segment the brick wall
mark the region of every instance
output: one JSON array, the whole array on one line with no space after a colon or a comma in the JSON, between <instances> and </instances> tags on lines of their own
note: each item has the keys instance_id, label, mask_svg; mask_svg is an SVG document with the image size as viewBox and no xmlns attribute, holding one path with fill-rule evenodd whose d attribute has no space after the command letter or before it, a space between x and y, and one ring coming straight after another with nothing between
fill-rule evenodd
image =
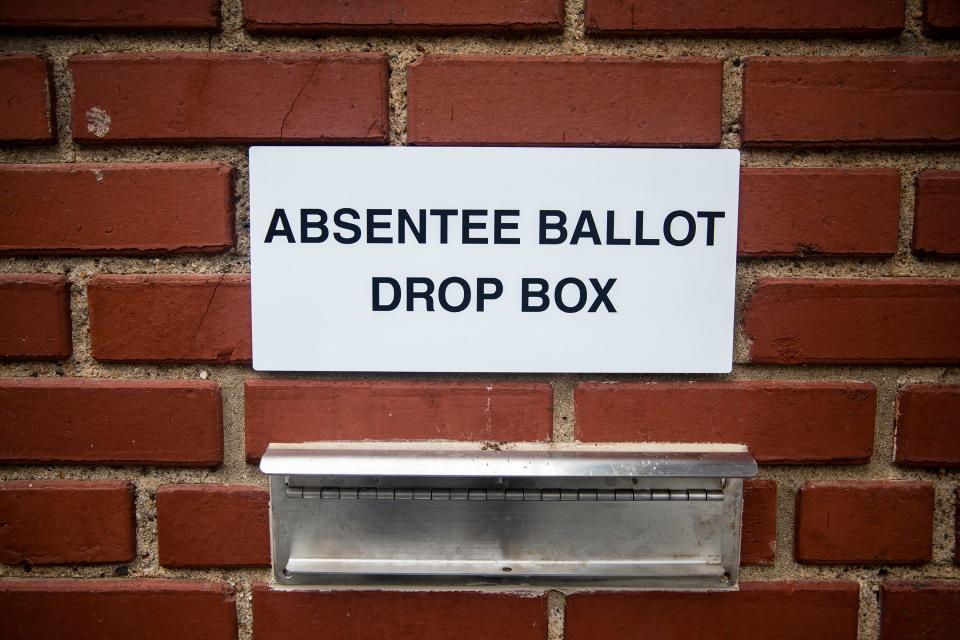
<instances>
[{"instance_id":1,"label":"brick wall","mask_svg":"<svg viewBox=\"0 0 960 640\"><path fill-rule=\"evenodd\" d=\"M95 2L9 0L0 4L0 518L0 636L7 638L490 638L956 638L960 617L960 4L957 0L710 0L513 0L354 2L243 0L102 0ZM742 149L741 223L735 366L727 376L413 376L259 375L250 369L247 147L259 143L732 147ZM254 464L270 440L359 438L556 441L726 441L747 443L761 464L760 477L746 485L741 590L733 593L277 592L270 590L266 484Z\"/></svg>"}]
</instances>

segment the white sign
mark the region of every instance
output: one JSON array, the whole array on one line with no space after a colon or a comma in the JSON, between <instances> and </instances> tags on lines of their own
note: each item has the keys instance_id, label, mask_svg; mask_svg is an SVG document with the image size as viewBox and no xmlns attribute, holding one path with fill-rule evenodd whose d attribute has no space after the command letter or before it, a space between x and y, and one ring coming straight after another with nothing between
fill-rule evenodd
<instances>
[{"instance_id":1,"label":"white sign","mask_svg":"<svg viewBox=\"0 0 960 640\"><path fill-rule=\"evenodd\" d=\"M451 372L730 372L732 364L739 169L738 150L364 147L255 147L250 149L250 178L253 363L257 370Z\"/></svg>"}]
</instances>

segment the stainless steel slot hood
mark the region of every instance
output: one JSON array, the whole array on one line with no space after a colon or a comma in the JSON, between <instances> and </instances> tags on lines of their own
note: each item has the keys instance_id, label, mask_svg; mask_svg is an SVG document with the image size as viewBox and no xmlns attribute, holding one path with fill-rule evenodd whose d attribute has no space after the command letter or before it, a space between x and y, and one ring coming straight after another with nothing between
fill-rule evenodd
<instances>
[{"instance_id":1,"label":"stainless steel slot hood","mask_svg":"<svg viewBox=\"0 0 960 640\"><path fill-rule=\"evenodd\" d=\"M486 445L462 443L330 443L270 446L261 461L261 470L271 476L271 540L275 578L280 585L527 585L531 586L730 589L736 585L739 562L742 479L756 474L756 463L742 448L706 445L645 446L599 445Z\"/></svg>"}]
</instances>

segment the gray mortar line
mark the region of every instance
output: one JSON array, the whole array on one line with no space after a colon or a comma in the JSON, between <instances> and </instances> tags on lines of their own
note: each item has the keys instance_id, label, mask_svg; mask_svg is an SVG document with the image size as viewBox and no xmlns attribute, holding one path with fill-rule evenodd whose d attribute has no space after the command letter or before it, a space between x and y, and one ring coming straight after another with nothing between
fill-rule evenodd
<instances>
[{"instance_id":1,"label":"gray mortar line","mask_svg":"<svg viewBox=\"0 0 960 640\"><path fill-rule=\"evenodd\" d=\"M552 441L557 442L573 442L575 438L575 426L576 422L574 401L575 375L564 375L555 377L552 383L553 393L553 418Z\"/></svg>"},{"instance_id":2,"label":"gray mortar line","mask_svg":"<svg viewBox=\"0 0 960 640\"><path fill-rule=\"evenodd\" d=\"M547 593L547 640L563 640L564 636L565 608L565 595L559 591L552 590Z\"/></svg>"}]
</instances>

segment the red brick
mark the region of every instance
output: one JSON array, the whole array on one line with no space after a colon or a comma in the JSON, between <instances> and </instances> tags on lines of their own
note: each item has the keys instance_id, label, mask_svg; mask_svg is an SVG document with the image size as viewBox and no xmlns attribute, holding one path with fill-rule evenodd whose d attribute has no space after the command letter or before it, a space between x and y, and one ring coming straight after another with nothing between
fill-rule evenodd
<instances>
[{"instance_id":1,"label":"red brick","mask_svg":"<svg viewBox=\"0 0 960 640\"><path fill-rule=\"evenodd\" d=\"M94 3L78 2L74 0L45 0L38 2L31 0L5 0L0 6L0 28L20 30L80 31L87 30L144 30L169 29L215 31L219 26L219 2L215 0L166 0L159 2L152 0L99 0Z\"/></svg>"},{"instance_id":2,"label":"red brick","mask_svg":"<svg viewBox=\"0 0 960 640\"><path fill-rule=\"evenodd\" d=\"M587 383L578 385L575 391L576 439L587 442L626 441L682 442L729 442L746 444L754 458L764 463L867 463L872 452L876 388L867 383L737 382L698 383Z\"/></svg>"},{"instance_id":3,"label":"red brick","mask_svg":"<svg viewBox=\"0 0 960 640\"><path fill-rule=\"evenodd\" d=\"M740 559L742 565L762 565L773 564L775 558L777 531L777 482L772 480L745 480L744 485Z\"/></svg>"},{"instance_id":4,"label":"red brick","mask_svg":"<svg viewBox=\"0 0 960 640\"><path fill-rule=\"evenodd\" d=\"M939 58L929 57L895 58L877 57L833 58L770 57L747 59L744 72L742 141L746 146L917 146L956 145L960 142L960 58Z\"/></svg>"},{"instance_id":5,"label":"red brick","mask_svg":"<svg viewBox=\"0 0 960 640\"><path fill-rule=\"evenodd\" d=\"M721 116L722 62L713 59L691 58L640 61L628 58L578 57L449 56L425 56L408 67L408 141L413 144L498 145L653 146L715 146L720 142Z\"/></svg>"},{"instance_id":6,"label":"red brick","mask_svg":"<svg viewBox=\"0 0 960 640\"><path fill-rule=\"evenodd\" d=\"M934 508L934 489L931 483L907 481L808 481L800 488L797 498L797 513L795 555L798 562L811 563L902 564L920 564L931 561Z\"/></svg>"},{"instance_id":7,"label":"red brick","mask_svg":"<svg viewBox=\"0 0 960 640\"><path fill-rule=\"evenodd\" d=\"M896 253L899 229L900 183L899 171L895 169L811 169L803 168L765 169L743 168L740 179L739 240L738 247L740 256L801 256L809 254L865 256L887 256Z\"/></svg>"},{"instance_id":8,"label":"red brick","mask_svg":"<svg viewBox=\"0 0 960 640\"><path fill-rule=\"evenodd\" d=\"M83 142L187 142L243 143L247 142L384 143L388 140L387 87L387 56L377 53L155 53L77 55L69 60L75 88L72 106L72 127L74 139Z\"/></svg>"},{"instance_id":9,"label":"red brick","mask_svg":"<svg viewBox=\"0 0 960 640\"><path fill-rule=\"evenodd\" d=\"M330 591L276 591L264 584L254 584L253 591L254 637L258 640L285 640L296 637L308 637L312 640L338 640L345 637L354 640L380 640L387 638L402 640L436 640L450 638L465 640L500 638L507 640L547 640L547 601L544 595L465 592Z\"/></svg>"},{"instance_id":10,"label":"red brick","mask_svg":"<svg viewBox=\"0 0 960 640\"><path fill-rule=\"evenodd\" d=\"M960 171L924 171L917 177L912 248L915 253L937 256L954 257L960 256Z\"/></svg>"},{"instance_id":11,"label":"red brick","mask_svg":"<svg viewBox=\"0 0 960 640\"><path fill-rule=\"evenodd\" d=\"M547 441L552 435L553 390L547 383L448 383L393 381L354 382L350 381L311 381L248 379L245 383L245 429L247 459L257 461L270 442L296 442L326 440L408 440L425 439L515 441Z\"/></svg>"},{"instance_id":12,"label":"red brick","mask_svg":"<svg viewBox=\"0 0 960 640\"><path fill-rule=\"evenodd\" d=\"M215 382L179 381L93 380L57 378L8 378L0 381L0 460L7 462L69 462L87 464L139 464L187 466L217 466L223 459L220 388Z\"/></svg>"},{"instance_id":13,"label":"red brick","mask_svg":"<svg viewBox=\"0 0 960 640\"><path fill-rule=\"evenodd\" d=\"M0 323L0 359L66 359L71 355L72 343L70 312L69 285L63 276L42 274L0 274Z\"/></svg>"},{"instance_id":14,"label":"red brick","mask_svg":"<svg viewBox=\"0 0 960 640\"><path fill-rule=\"evenodd\" d=\"M48 63L44 58L31 54L9 54L0 56L0 140L7 142L30 143L46 143L55 141L55 122L52 107L53 86ZM1 13L6 5L0 5Z\"/></svg>"},{"instance_id":15,"label":"red brick","mask_svg":"<svg viewBox=\"0 0 960 640\"><path fill-rule=\"evenodd\" d=\"M960 386L953 386L926 384L911 384L900 389L897 396L896 439L896 463L903 466L918 467L960 467Z\"/></svg>"},{"instance_id":16,"label":"red brick","mask_svg":"<svg viewBox=\"0 0 960 640\"><path fill-rule=\"evenodd\" d=\"M718 638L736 638L740 640L805 640L811 638L822 640L855 640L857 636L859 597L859 585L855 582L771 582L740 583L739 591L710 593L657 591L626 593L606 592L578 593L566 596L565 640L611 640L632 637L655 638L659 640L714 640Z\"/></svg>"},{"instance_id":17,"label":"red brick","mask_svg":"<svg viewBox=\"0 0 960 640\"><path fill-rule=\"evenodd\" d=\"M372 33L392 33L411 32L424 33L477 32L525 32L563 31L563 0L473 0L468 3L451 3L432 0L394 0L388 3L315 2L311 0L247 0L244 4L245 25L248 31L255 33L323 34L347 32Z\"/></svg>"},{"instance_id":18,"label":"red brick","mask_svg":"<svg viewBox=\"0 0 960 640\"><path fill-rule=\"evenodd\" d=\"M708 2L701 0L587 0L586 9L586 32L607 35L713 35L746 37L887 36L899 33L904 27L904 0L836 0L828 4L787 0L715 0Z\"/></svg>"},{"instance_id":19,"label":"red brick","mask_svg":"<svg viewBox=\"0 0 960 640\"><path fill-rule=\"evenodd\" d=\"M955 640L960 629L960 581L912 580L885 581L881 586L881 640Z\"/></svg>"},{"instance_id":20,"label":"red brick","mask_svg":"<svg viewBox=\"0 0 960 640\"><path fill-rule=\"evenodd\" d=\"M0 212L0 224L4 228L0 252L69 254L86 253L208 253L225 251L233 247L232 169L227 165L216 163L130 164L59 164L3 165L0 169L0 198L6 204Z\"/></svg>"},{"instance_id":21,"label":"red brick","mask_svg":"<svg viewBox=\"0 0 960 640\"><path fill-rule=\"evenodd\" d=\"M90 280L88 287L92 349L93 358L103 361L197 362L247 363L251 361L251 334L249 277L241 275L146 275L122 276L98 275Z\"/></svg>"},{"instance_id":22,"label":"red brick","mask_svg":"<svg viewBox=\"0 0 960 640\"><path fill-rule=\"evenodd\" d=\"M24 563L35 565L82 563L128 562L134 559L136 548L134 509L134 486L127 481L100 481L94 482L33 480L0 483L0 562L6 565Z\"/></svg>"},{"instance_id":23,"label":"red brick","mask_svg":"<svg viewBox=\"0 0 960 640\"><path fill-rule=\"evenodd\" d=\"M237 631L234 589L228 583L160 579L98 580L34 579L30 580L0 580L0 624L6 640L130 640L181 640L185 638L201 638L205 640L236 640Z\"/></svg>"},{"instance_id":24,"label":"red brick","mask_svg":"<svg viewBox=\"0 0 960 640\"><path fill-rule=\"evenodd\" d=\"M161 565L169 567L223 567L270 566L269 496L266 491L250 486L196 485L164 485L158 489L156 495L159 556Z\"/></svg>"},{"instance_id":25,"label":"red brick","mask_svg":"<svg viewBox=\"0 0 960 640\"><path fill-rule=\"evenodd\" d=\"M944 364L960 362L960 337L956 321L960 314L960 279L883 278L869 279L773 279L761 278L754 287L743 310L743 330L750 344L750 360L759 363L796 364L834 363L887 364Z\"/></svg>"},{"instance_id":26,"label":"red brick","mask_svg":"<svg viewBox=\"0 0 960 640\"><path fill-rule=\"evenodd\" d=\"M924 31L931 35L940 36L954 37L960 34L960 0L925 0L923 20Z\"/></svg>"}]
</instances>

